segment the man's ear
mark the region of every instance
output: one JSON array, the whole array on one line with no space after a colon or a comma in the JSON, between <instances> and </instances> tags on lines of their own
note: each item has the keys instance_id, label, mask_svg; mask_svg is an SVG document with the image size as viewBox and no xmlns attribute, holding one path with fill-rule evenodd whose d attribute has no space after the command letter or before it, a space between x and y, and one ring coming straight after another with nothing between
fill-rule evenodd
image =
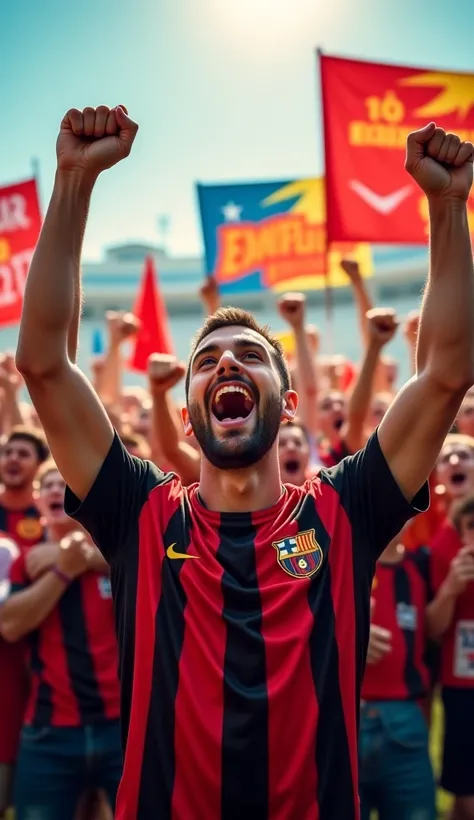
<instances>
[{"instance_id":1,"label":"man's ear","mask_svg":"<svg viewBox=\"0 0 474 820\"><path fill-rule=\"evenodd\" d=\"M297 393L293 390L286 390L283 396L281 419L287 421L292 421L296 418L298 403L298 397Z\"/></svg>"},{"instance_id":2,"label":"man's ear","mask_svg":"<svg viewBox=\"0 0 474 820\"><path fill-rule=\"evenodd\" d=\"M184 430L185 435L188 436L192 435L193 431L192 425L190 419L188 410L186 406L181 407L181 414Z\"/></svg>"}]
</instances>

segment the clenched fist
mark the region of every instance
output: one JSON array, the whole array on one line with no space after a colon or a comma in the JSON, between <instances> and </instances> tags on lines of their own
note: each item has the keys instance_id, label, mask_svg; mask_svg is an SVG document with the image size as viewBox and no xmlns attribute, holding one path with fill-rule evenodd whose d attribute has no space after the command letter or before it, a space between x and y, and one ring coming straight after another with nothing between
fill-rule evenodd
<instances>
[{"instance_id":1,"label":"clenched fist","mask_svg":"<svg viewBox=\"0 0 474 820\"><path fill-rule=\"evenodd\" d=\"M85 572L90 568L90 561L95 549L88 540L86 535L80 531L74 531L62 539L59 546L59 552L56 564L59 570L71 580L73 580Z\"/></svg>"},{"instance_id":2,"label":"clenched fist","mask_svg":"<svg viewBox=\"0 0 474 820\"><path fill-rule=\"evenodd\" d=\"M127 110L123 105L111 109L105 105L97 108L87 107L82 111L75 109L70 109L62 120L56 146L58 170L80 172L95 175L113 166L129 154L139 126L129 118Z\"/></svg>"},{"instance_id":3,"label":"clenched fist","mask_svg":"<svg viewBox=\"0 0 474 820\"><path fill-rule=\"evenodd\" d=\"M470 546L464 546L459 551L451 563L449 573L445 583L448 590L456 597L464 592L468 584L474 580L474 548Z\"/></svg>"},{"instance_id":4,"label":"clenched fist","mask_svg":"<svg viewBox=\"0 0 474 820\"><path fill-rule=\"evenodd\" d=\"M371 623L370 627L369 640L367 654L367 663L372 665L377 663L385 657L392 649L392 635L390 631Z\"/></svg>"},{"instance_id":5,"label":"clenched fist","mask_svg":"<svg viewBox=\"0 0 474 820\"><path fill-rule=\"evenodd\" d=\"M423 128L408 135L405 167L428 197L437 199L441 198L458 199L464 202L468 199L473 179L473 168L474 148L472 143L463 141L455 134L447 133L441 128L436 127L435 123L431 123Z\"/></svg>"},{"instance_id":6,"label":"clenched fist","mask_svg":"<svg viewBox=\"0 0 474 820\"><path fill-rule=\"evenodd\" d=\"M358 281L361 279L359 264L357 261L349 258L345 258L341 260L341 267L346 274L349 278L351 282Z\"/></svg>"},{"instance_id":7,"label":"clenched fist","mask_svg":"<svg viewBox=\"0 0 474 820\"><path fill-rule=\"evenodd\" d=\"M278 309L280 314L294 330L304 327L305 315L306 297L301 293L285 293L278 301Z\"/></svg>"},{"instance_id":8,"label":"clenched fist","mask_svg":"<svg viewBox=\"0 0 474 820\"><path fill-rule=\"evenodd\" d=\"M111 345L116 347L137 333L140 327L140 320L130 312L116 311L107 311L105 315Z\"/></svg>"},{"instance_id":9,"label":"clenched fist","mask_svg":"<svg viewBox=\"0 0 474 820\"><path fill-rule=\"evenodd\" d=\"M184 376L186 370L185 365L174 356L167 354L157 354L150 355L148 362L148 375L151 394L164 394L174 387Z\"/></svg>"},{"instance_id":10,"label":"clenched fist","mask_svg":"<svg viewBox=\"0 0 474 820\"><path fill-rule=\"evenodd\" d=\"M387 344L394 336L398 326L398 322L395 311L390 308L374 308L367 312L366 316L368 324L370 339L381 347Z\"/></svg>"}]
</instances>

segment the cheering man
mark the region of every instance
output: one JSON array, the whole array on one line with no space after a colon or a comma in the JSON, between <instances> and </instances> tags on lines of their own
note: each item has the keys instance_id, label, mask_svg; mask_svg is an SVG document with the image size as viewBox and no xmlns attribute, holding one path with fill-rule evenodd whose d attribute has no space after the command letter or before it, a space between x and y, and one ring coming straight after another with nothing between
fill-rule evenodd
<instances>
[{"instance_id":1,"label":"cheering man","mask_svg":"<svg viewBox=\"0 0 474 820\"><path fill-rule=\"evenodd\" d=\"M472 182L473 146L431 124L407 138L407 168L429 199L431 227L431 261L419 332L416 375L399 395L364 449L299 487L281 485L278 467L278 432L281 420L295 418L297 403L279 343L246 312L228 307L209 317L193 343L186 379L187 407L183 412L186 434L194 433L203 452L200 482L185 489L178 478L127 454L88 382L67 356L67 333L80 285L80 255L90 198L99 173L128 155L138 129L122 106L68 111L62 123L57 144L58 167L52 198L27 281L17 360L46 433L54 457L68 484L67 508L88 530L110 564L119 640L125 761L115 816L120 820L159 817L163 820L233 820L246 815L253 820L353 820L358 817L357 729L359 696L368 639L370 590L376 559L409 517L429 503L425 483L468 387L474 382L474 279L466 204ZM387 328L395 319L386 311Z\"/></svg>"}]
</instances>

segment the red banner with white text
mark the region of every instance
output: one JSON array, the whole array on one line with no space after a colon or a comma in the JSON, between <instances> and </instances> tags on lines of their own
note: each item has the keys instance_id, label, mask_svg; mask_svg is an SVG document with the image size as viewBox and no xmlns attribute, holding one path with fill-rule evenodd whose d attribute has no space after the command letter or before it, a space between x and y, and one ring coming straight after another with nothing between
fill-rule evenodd
<instances>
[{"instance_id":1,"label":"red banner with white text","mask_svg":"<svg viewBox=\"0 0 474 820\"><path fill-rule=\"evenodd\" d=\"M428 214L426 198L404 168L407 135L432 121L448 131L456 133L464 140L474 140L474 75L421 69L365 62L321 55L320 62L324 123L328 242L425 243L428 235ZM474 235L474 198L470 198L470 232Z\"/></svg>"},{"instance_id":2,"label":"red banner with white text","mask_svg":"<svg viewBox=\"0 0 474 820\"><path fill-rule=\"evenodd\" d=\"M0 188L0 327L16 323L20 320L26 279L32 257L38 238L41 227L41 220L36 181L32 179L21 183Z\"/></svg>"}]
</instances>

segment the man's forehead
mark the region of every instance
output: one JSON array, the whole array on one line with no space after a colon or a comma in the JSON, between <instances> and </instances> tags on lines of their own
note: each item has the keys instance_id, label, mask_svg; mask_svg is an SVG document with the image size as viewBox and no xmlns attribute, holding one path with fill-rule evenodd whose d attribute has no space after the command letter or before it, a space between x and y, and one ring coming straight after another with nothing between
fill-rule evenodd
<instances>
[{"instance_id":1,"label":"man's forehead","mask_svg":"<svg viewBox=\"0 0 474 820\"><path fill-rule=\"evenodd\" d=\"M237 347L247 345L255 345L270 350L271 346L261 334L249 328L242 326L227 326L215 330L204 337L199 344L193 356L199 355L204 350L211 348Z\"/></svg>"}]
</instances>

